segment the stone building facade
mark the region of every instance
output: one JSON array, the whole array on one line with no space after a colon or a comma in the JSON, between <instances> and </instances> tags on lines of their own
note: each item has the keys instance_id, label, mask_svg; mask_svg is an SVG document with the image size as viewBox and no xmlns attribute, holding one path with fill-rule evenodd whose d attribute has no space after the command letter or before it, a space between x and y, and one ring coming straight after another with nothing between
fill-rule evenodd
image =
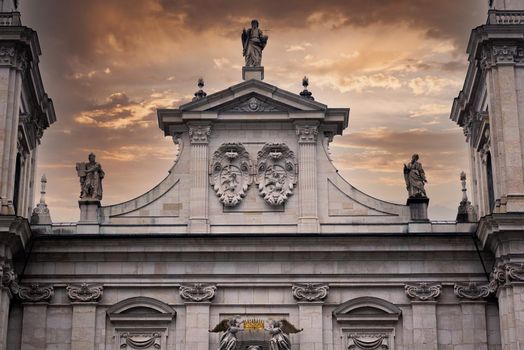
<instances>
[{"instance_id":1,"label":"stone building facade","mask_svg":"<svg viewBox=\"0 0 524 350\"><path fill-rule=\"evenodd\" d=\"M209 331L223 320L237 317L243 320L244 330L237 334L237 350L254 344L267 350L269 335L264 329L270 320L285 319L302 331L290 335L293 350L388 349L395 350L520 349L524 347L524 0L493 0L486 24L473 30L468 48L470 64L464 87L453 104L451 119L463 127L470 150L474 204L462 200L457 222L432 222L426 217L427 200L412 200L404 205L385 202L360 192L338 174L329 156L329 143L348 126L349 108L331 108L313 99L307 89L298 95L263 82L263 67L244 68L244 81L208 96L200 89L194 100L175 109L158 110L158 126L175 141L178 157L167 177L149 192L121 204L102 207L99 200L80 200L81 219L75 224L51 223L43 197L31 217L36 149L43 130L55 121L52 101L45 95L38 68L39 45L35 32L22 25L14 3L1 0L0 31L0 156L2 160L0 195L2 207L0 218L0 350L59 349L89 350L116 349L218 349L220 335Z\"/></svg>"}]
</instances>

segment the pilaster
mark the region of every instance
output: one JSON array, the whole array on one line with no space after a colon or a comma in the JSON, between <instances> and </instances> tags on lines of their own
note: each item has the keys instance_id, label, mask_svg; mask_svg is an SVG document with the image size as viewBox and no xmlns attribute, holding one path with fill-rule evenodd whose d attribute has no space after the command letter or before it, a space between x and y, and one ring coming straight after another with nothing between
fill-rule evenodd
<instances>
[{"instance_id":1,"label":"pilaster","mask_svg":"<svg viewBox=\"0 0 524 350\"><path fill-rule=\"evenodd\" d=\"M322 315L323 301L318 301L310 302L306 301L298 302L299 310L299 326L304 330L298 334L300 334L300 350L319 350L323 349L323 319Z\"/></svg>"},{"instance_id":2,"label":"pilaster","mask_svg":"<svg viewBox=\"0 0 524 350\"><path fill-rule=\"evenodd\" d=\"M482 300L462 300L460 303L462 314L462 345L471 347L476 350L488 350L487 339L486 301Z\"/></svg>"},{"instance_id":3,"label":"pilaster","mask_svg":"<svg viewBox=\"0 0 524 350\"><path fill-rule=\"evenodd\" d=\"M192 185L190 191L190 207L189 232L194 233L205 233L209 232L208 212L208 197L209 185L208 172L209 156L208 143L211 132L211 123L199 123L195 122L188 124L191 149L191 165L190 172L192 179Z\"/></svg>"},{"instance_id":4,"label":"pilaster","mask_svg":"<svg viewBox=\"0 0 524 350\"><path fill-rule=\"evenodd\" d=\"M84 302L75 302L73 305L73 313L71 331L72 331L71 338L71 350L94 350L95 348L96 315L96 303L92 302L82 303Z\"/></svg>"},{"instance_id":5,"label":"pilaster","mask_svg":"<svg viewBox=\"0 0 524 350\"><path fill-rule=\"evenodd\" d=\"M299 172L298 177L299 197L300 213L298 227L298 232L311 232L316 233L320 232L318 216L317 161L316 159L317 147L318 123L312 122L305 123L303 122L297 122L295 126L298 139L299 150L298 155Z\"/></svg>"},{"instance_id":6,"label":"pilaster","mask_svg":"<svg viewBox=\"0 0 524 350\"><path fill-rule=\"evenodd\" d=\"M186 309L185 344L185 350L209 350L209 330L210 302L186 302L185 305Z\"/></svg>"},{"instance_id":7,"label":"pilaster","mask_svg":"<svg viewBox=\"0 0 524 350\"><path fill-rule=\"evenodd\" d=\"M22 333L21 340L22 338L21 350L41 350L44 345L45 348L46 340L46 324L48 303L28 303L23 305L23 316Z\"/></svg>"}]
</instances>

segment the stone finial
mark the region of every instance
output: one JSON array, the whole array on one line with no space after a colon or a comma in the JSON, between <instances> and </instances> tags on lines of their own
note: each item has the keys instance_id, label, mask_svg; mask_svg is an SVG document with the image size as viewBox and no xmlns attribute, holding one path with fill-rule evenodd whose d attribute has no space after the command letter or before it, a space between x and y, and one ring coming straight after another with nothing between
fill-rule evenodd
<instances>
[{"instance_id":1,"label":"stone finial","mask_svg":"<svg viewBox=\"0 0 524 350\"><path fill-rule=\"evenodd\" d=\"M39 203L37 205L33 210L31 218L31 224L47 225L51 225L52 223L49 210L45 200L47 179L44 173L41 178L41 189L40 194L41 194Z\"/></svg>"},{"instance_id":2,"label":"stone finial","mask_svg":"<svg viewBox=\"0 0 524 350\"><path fill-rule=\"evenodd\" d=\"M207 93L203 91L204 84L205 86L204 80L201 76L198 80L197 85L199 89L198 91L194 93L193 101L196 101L201 99L207 96Z\"/></svg>"},{"instance_id":3,"label":"stone finial","mask_svg":"<svg viewBox=\"0 0 524 350\"><path fill-rule=\"evenodd\" d=\"M458 211L456 221L460 223L467 222L472 222L477 221L475 208L471 204L471 203L468 199L467 195L466 182L466 175L464 171L461 171L460 177L462 188L462 198L458 208Z\"/></svg>"},{"instance_id":4,"label":"stone finial","mask_svg":"<svg viewBox=\"0 0 524 350\"><path fill-rule=\"evenodd\" d=\"M304 90L300 92L300 96L312 100L314 100L314 97L313 97L311 92L308 89L309 84L309 80L307 76L304 76L303 81L302 79L302 84L304 88Z\"/></svg>"}]
</instances>

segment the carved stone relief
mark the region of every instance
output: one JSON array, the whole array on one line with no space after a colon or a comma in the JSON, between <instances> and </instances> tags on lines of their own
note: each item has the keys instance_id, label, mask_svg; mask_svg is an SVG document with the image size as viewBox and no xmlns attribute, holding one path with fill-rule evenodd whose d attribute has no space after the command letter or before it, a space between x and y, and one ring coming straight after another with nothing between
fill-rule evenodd
<instances>
[{"instance_id":1,"label":"carved stone relief","mask_svg":"<svg viewBox=\"0 0 524 350\"><path fill-rule=\"evenodd\" d=\"M495 293L499 287L510 285L514 282L524 282L524 263L508 263L495 266L490 276L490 282L489 284L491 293Z\"/></svg>"},{"instance_id":2,"label":"carved stone relief","mask_svg":"<svg viewBox=\"0 0 524 350\"><path fill-rule=\"evenodd\" d=\"M226 112L274 112L281 110L275 106L263 101L262 101L255 97L251 97L250 99L233 107Z\"/></svg>"},{"instance_id":3,"label":"carved stone relief","mask_svg":"<svg viewBox=\"0 0 524 350\"><path fill-rule=\"evenodd\" d=\"M328 294L329 288L328 284L316 284L308 283L306 284L297 284L293 285L292 290L293 297L298 300L303 301L320 301L326 298Z\"/></svg>"},{"instance_id":4,"label":"carved stone relief","mask_svg":"<svg viewBox=\"0 0 524 350\"><path fill-rule=\"evenodd\" d=\"M22 71L26 70L28 60L27 57L27 53L23 50L18 49L12 46L0 46L0 65L8 65Z\"/></svg>"},{"instance_id":5,"label":"carved stone relief","mask_svg":"<svg viewBox=\"0 0 524 350\"><path fill-rule=\"evenodd\" d=\"M161 349L161 334L158 332L125 332L120 335L120 349Z\"/></svg>"},{"instance_id":6,"label":"carved stone relief","mask_svg":"<svg viewBox=\"0 0 524 350\"><path fill-rule=\"evenodd\" d=\"M385 350L390 349L389 344L389 339L390 335L388 333L372 332L352 332L348 334L348 350Z\"/></svg>"},{"instance_id":7,"label":"carved stone relief","mask_svg":"<svg viewBox=\"0 0 524 350\"><path fill-rule=\"evenodd\" d=\"M297 181L298 170L296 157L286 144L268 143L258 152L257 163L256 183L258 184L259 193L269 205L274 206L281 205L285 203L290 195L292 195L294 186Z\"/></svg>"},{"instance_id":8,"label":"carved stone relief","mask_svg":"<svg viewBox=\"0 0 524 350\"><path fill-rule=\"evenodd\" d=\"M197 283L191 286L180 286L180 292L179 290L180 295L184 300L196 302L209 301L214 297L216 289L216 285L204 285L200 283Z\"/></svg>"},{"instance_id":9,"label":"carved stone relief","mask_svg":"<svg viewBox=\"0 0 524 350\"><path fill-rule=\"evenodd\" d=\"M298 138L298 142L301 143L316 143L317 140L318 130L317 126L297 125L296 128L296 133Z\"/></svg>"},{"instance_id":10,"label":"carved stone relief","mask_svg":"<svg viewBox=\"0 0 524 350\"><path fill-rule=\"evenodd\" d=\"M71 301L80 302L91 302L98 301L102 297L103 291L103 285L89 285L86 283L84 283L80 285L68 285L66 288L67 296Z\"/></svg>"},{"instance_id":11,"label":"carved stone relief","mask_svg":"<svg viewBox=\"0 0 524 350\"><path fill-rule=\"evenodd\" d=\"M208 142L208 137L210 136L211 132L211 126L209 125L190 125L189 128L189 135L191 144L207 144Z\"/></svg>"},{"instance_id":12,"label":"carved stone relief","mask_svg":"<svg viewBox=\"0 0 524 350\"><path fill-rule=\"evenodd\" d=\"M54 290L53 286L43 286L35 283L28 285L20 285L15 282L13 282L10 289L19 299L23 301L34 302L48 301L52 298L54 294Z\"/></svg>"},{"instance_id":13,"label":"carved stone relief","mask_svg":"<svg viewBox=\"0 0 524 350\"><path fill-rule=\"evenodd\" d=\"M480 284L473 282L467 283L456 283L454 286L454 294L459 298L469 299L473 300L488 297L492 292L492 288L491 283Z\"/></svg>"},{"instance_id":14,"label":"carved stone relief","mask_svg":"<svg viewBox=\"0 0 524 350\"><path fill-rule=\"evenodd\" d=\"M236 207L246 195L248 188L251 184L250 170L252 166L249 158L249 154L241 143L224 143L215 151L211 161L210 172L210 183L217 195L221 203L227 207Z\"/></svg>"},{"instance_id":15,"label":"carved stone relief","mask_svg":"<svg viewBox=\"0 0 524 350\"><path fill-rule=\"evenodd\" d=\"M442 288L441 284L433 283L422 282L415 284L405 284L405 291L407 296L413 299L417 299L421 301L428 301L433 300L439 297Z\"/></svg>"}]
</instances>

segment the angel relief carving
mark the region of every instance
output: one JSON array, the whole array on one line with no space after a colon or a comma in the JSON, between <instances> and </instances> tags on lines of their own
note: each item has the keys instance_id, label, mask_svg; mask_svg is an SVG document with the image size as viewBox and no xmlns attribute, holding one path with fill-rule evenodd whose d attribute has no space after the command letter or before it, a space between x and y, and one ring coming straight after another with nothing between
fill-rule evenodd
<instances>
[{"instance_id":1,"label":"angel relief carving","mask_svg":"<svg viewBox=\"0 0 524 350\"><path fill-rule=\"evenodd\" d=\"M260 194L269 205L275 206L284 204L293 192L293 188L297 181L297 172L298 174L297 162L294 154L286 144L280 144L268 143L258 152L256 182L257 182Z\"/></svg>"},{"instance_id":2,"label":"angel relief carving","mask_svg":"<svg viewBox=\"0 0 524 350\"><path fill-rule=\"evenodd\" d=\"M233 207L239 204L246 195L247 190L251 183L250 173L251 163L248 153L242 144L238 143L224 143L215 151L211 163L210 172L211 180L210 182L218 197L221 203L228 207Z\"/></svg>"}]
</instances>

